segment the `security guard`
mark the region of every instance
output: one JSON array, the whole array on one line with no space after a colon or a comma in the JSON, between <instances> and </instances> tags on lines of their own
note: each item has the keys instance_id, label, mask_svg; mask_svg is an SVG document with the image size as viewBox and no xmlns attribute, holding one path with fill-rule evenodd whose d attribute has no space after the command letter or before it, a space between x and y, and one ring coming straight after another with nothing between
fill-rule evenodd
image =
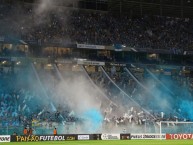
<instances>
[{"instance_id":1,"label":"security guard","mask_svg":"<svg viewBox=\"0 0 193 145\"><path fill-rule=\"evenodd\" d=\"M53 135L56 136L57 134L57 129L55 128L53 132Z\"/></svg>"}]
</instances>

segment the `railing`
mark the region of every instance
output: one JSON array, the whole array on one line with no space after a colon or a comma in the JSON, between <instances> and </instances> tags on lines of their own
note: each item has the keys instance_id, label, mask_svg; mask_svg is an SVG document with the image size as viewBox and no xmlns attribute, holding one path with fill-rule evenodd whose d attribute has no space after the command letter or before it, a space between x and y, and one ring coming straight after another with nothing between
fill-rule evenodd
<instances>
[{"instance_id":1,"label":"railing","mask_svg":"<svg viewBox=\"0 0 193 145\"><path fill-rule=\"evenodd\" d=\"M22 126L12 127L14 126L9 126L5 127L0 127L0 135L10 135L14 134L14 132L18 134L19 135L23 135L23 131L24 127ZM53 130L53 128L39 127L33 127L33 134L52 134Z\"/></svg>"},{"instance_id":2,"label":"railing","mask_svg":"<svg viewBox=\"0 0 193 145\"><path fill-rule=\"evenodd\" d=\"M45 134L49 135L54 133L53 132L54 128L57 128L58 134L71 134L76 133L77 129L76 131L75 123L73 122L68 122L64 124L60 123L62 124L57 124L50 126L47 124L39 126L34 126L30 127L33 129L33 134L36 135ZM0 135L10 135L14 134L14 132L18 134L19 135L23 135L23 133L24 127L22 126L8 126L4 127L0 127Z\"/></svg>"},{"instance_id":3,"label":"railing","mask_svg":"<svg viewBox=\"0 0 193 145\"><path fill-rule=\"evenodd\" d=\"M136 133L159 133L159 126L155 126L153 123L146 120L144 124L142 125L135 125L129 124L125 126L115 127L108 131L111 131L111 133L121 133L125 132ZM58 126L57 127L57 133L60 134L81 134L90 133L82 129L81 131L78 124L77 126L75 123L67 123L69 124L64 124L66 125L61 124ZM6 127L0 127L0 135L12 135L15 133L17 133L17 135L23 135L23 126L11 127L13 126L8 126ZM53 135L54 126L50 127L47 127L43 126L41 127L32 127L33 129L33 135L43 135L41 134L48 135ZM102 133L107 131L105 127L104 128L99 130L99 131L92 133Z\"/></svg>"}]
</instances>

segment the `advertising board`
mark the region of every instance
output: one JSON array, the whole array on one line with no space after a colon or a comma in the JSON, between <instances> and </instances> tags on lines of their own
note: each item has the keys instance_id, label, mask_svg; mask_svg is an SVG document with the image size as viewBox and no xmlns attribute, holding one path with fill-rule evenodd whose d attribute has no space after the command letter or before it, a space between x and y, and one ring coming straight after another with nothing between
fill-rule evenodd
<instances>
[{"instance_id":1,"label":"advertising board","mask_svg":"<svg viewBox=\"0 0 193 145\"><path fill-rule=\"evenodd\" d=\"M11 139L10 135L0 135L0 142L10 142L11 140Z\"/></svg>"},{"instance_id":2,"label":"advertising board","mask_svg":"<svg viewBox=\"0 0 193 145\"><path fill-rule=\"evenodd\" d=\"M169 140L182 140L180 139L184 140L193 139L193 134L166 134L166 139Z\"/></svg>"},{"instance_id":3,"label":"advertising board","mask_svg":"<svg viewBox=\"0 0 193 145\"><path fill-rule=\"evenodd\" d=\"M101 135L101 139L104 140L120 140L120 134L111 134L105 133Z\"/></svg>"},{"instance_id":4,"label":"advertising board","mask_svg":"<svg viewBox=\"0 0 193 145\"><path fill-rule=\"evenodd\" d=\"M90 139L89 135L78 135L78 140L89 140Z\"/></svg>"},{"instance_id":5,"label":"advertising board","mask_svg":"<svg viewBox=\"0 0 193 145\"><path fill-rule=\"evenodd\" d=\"M131 139L133 140L134 139L138 140L139 139L166 139L166 135L164 134L159 135L161 134L131 134Z\"/></svg>"},{"instance_id":6,"label":"advertising board","mask_svg":"<svg viewBox=\"0 0 193 145\"><path fill-rule=\"evenodd\" d=\"M73 140L77 140L77 135L75 134L64 134L62 135L55 135L57 136L51 135L31 135L27 136L21 135L22 136L14 135L16 136L12 135L11 137L11 141L14 142L27 142L42 141L61 141L68 140L66 141Z\"/></svg>"}]
</instances>

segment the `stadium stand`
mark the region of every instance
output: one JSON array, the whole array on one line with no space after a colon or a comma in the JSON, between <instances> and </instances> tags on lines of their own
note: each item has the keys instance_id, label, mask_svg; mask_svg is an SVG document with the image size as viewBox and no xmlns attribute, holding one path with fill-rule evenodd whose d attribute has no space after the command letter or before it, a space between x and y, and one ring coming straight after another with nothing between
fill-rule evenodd
<instances>
[{"instance_id":1,"label":"stadium stand","mask_svg":"<svg viewBox=\"0 0 193 145\"><path fill-rule=\"evenodd\" d=\"M55 41L61 41L82 43L104 45L120 44L124 44L131 47L138 48L143 48L164 49L171 50L172 53L177 54L181 54L185 50L192 49L192 33L190 33L192 28L192 19L188 18L180 18L160 16L146 16L139 18L131 18L127 16L120 16L122 17L111 15L113 14L98 12L86 12L78 11L72 12L69 10L64 12L65 16L59 15L58 17L57 12L50 12L46 20L42 15L42 23L40 20L40 24L36 24L38 15L35 14L32 6L14 7L10 5L1 5L1 27L2 27L0 35L3 36L8 34L9 31L11 35L16 35L17 37L27 41L37 41L40 43L49 42L50 40ZM15 14L17 14L14 19L10 16L14 14L16 9L21 9ZM22 21L19 20L22 16ZM65 18L67 14L68 18Z\"/></svg>"},{"instance_id":2,"label":"stadium stand","mask_svg":"<svg viewBox=\"0 0 193 145\"><path fill-rule=\"evenodd\" d=\"M49 11L44 15L36 12L37 4L27 3L20 3L12 4L4 2L0 6L0 57L1 67L0 76L1 80L0 85L0 128L3 128L0 134L11 134L14 132L21 134L23 128L33 128L37 134L41 133L48 134L57 126L59 132L73 133L82 129L78 127L84 124L85 119L78 109L73 111L72 106L78 106L79 103L84 109L84 97L93 95L95 104L99 106L102 116L102 125L95 131L109 131L113 132L125 130L136 133L141 132L157 132L159 128L159 121L193 121L192 112L188 111L192 107L193 83L192 67L188 68L185 64L192 65L191 55L185 59L186 53L192 51L193 42L192 31L192 18L162 16L158 15L146 15L139 17L131 17L127 15L116 15L110 12L98 11L76 10L64 7L54 6L59 11ZM109 54L100 56L98 50L93 49L91 54L86 50L78 50L77 44L109 46ZM153 54L154 50L161 53L165 50L168 52L169 62L176 65L168 67L166 58L151 59L147 58L149 48ZM73 101L74 93L79 91L76 85L71 88L63 82L79 84L80 89L84 85L89 85L88 94L78 94L78 99L80 102ZM117 45L123 47L128 47L137 50L145 51L145 53L132 53L128 56L126 52L120 53L115 50ZM103 65L81 64L77 63L79 56L81 60L96 61L101 61ZM44 48L48 44L53 51L42 54ZM65 46L72 46L67 49L58 54L58 49ZM86 76L88 76L84 83L77 82ZM56 61L57 57L64 58L61 63ZM20 57L24 58L25 64L19 61ZM38 56L34 55L34 51L38 52ZM101 118L95 114L96 120ZM27 52L28 44L31 49ZM21 50L19 44L24 45ZM178 64L178 60L183 63ZM72 54L71 49L75 50ZM176 60L172 59L176 56Z\"/></svg>"}]
</instances>

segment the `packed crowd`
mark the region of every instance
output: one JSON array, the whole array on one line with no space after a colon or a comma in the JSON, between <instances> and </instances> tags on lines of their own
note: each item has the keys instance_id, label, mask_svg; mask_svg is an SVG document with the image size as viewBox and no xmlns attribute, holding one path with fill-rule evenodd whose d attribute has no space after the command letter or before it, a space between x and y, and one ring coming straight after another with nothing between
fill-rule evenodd
<instances>
[{"instance_id":1,"label":"packed crowd","mask_svg":"<svg viewBox=\"0 0 193 145\"><path fill-rule=\"evenodd\" d=\"M61 10L60 9L60 13L54 11L46 13L47 14L38 15L33 8L33 6L23 6L16 14L14 10L18 10L16 6L11 5L1 5L0 10L0 14L1 20L0 25L1 27L0 36L9 34L13 36L12 37L17 35L24 40L36 40L39 44L52 41L64 43L79 43L98 44L103 45L124 44L131 47L138 48L142 48L165 49L170 50L174 53L177 54L181 53L185 50L192 49L192 45L193 41L192 36L192 19L186 18L176 18L156 16L145 16L141 18L131 18L127 16L114 16L108 13L96 12L88 12Z\"/></svg>"},{"instance_id":2,"label":"packed crowd","mask_svg":"<svg viewBox=\"0 0 193 145\"><path fill-rule=\"evenodd\" d=\"M9 74L9 76L6 72L2 71L0 76L1 80L0 85L0 128L15 128L19 127L21 129L26 127L30 127L34 128L39 127L52 128L58 126L60 123L65 122L76 122L77 118L72 115L69 115L70 111L67 107L67 105L65 106L61 106L58 102L54 102L54 99L45 99L45 97L41 91L37 87L36 89L31 86L34 86L27 83L32 82L32 81L29 77L25 78L26 76L24 69L23 71L20 75L15 73L13 74ZM14 85L11 83L15 81ZM22 80L21 78L20 80L21 76L22 75ZM25 82L23 79L26 79Z\"/></svg>"},{"instance_id":3,"label":"packed crowd","mask_svg":"<svg viewBox=\"0 0 193 145\"><path fill-rule=\"evenodd\" d=\"M156 16L152 17L146 16L142 18L134 18L132 19L127 16L116 17L109 14L93 13L84 14L80 13L76 13L75 16L72 16L73 20L72 22L72 26L75 26L76 34L74 40L77 40L79 42L95 44L107 45L116 44L124 44L131 47L138 48L146 48L163 49L167 49L173 51L176 53L181 53L183 49L187 49L191 48L192 43L191 34L190 35L191 30L190 29L192 22L190 19L183 19L163 17Z\"/></svg>"},{"instance_id":4,"label":"packed crowd","mask_svg":"<svg viewBox=\"0 0 193 145\"><path fill-rule=\"evenodd\" d=\"M109 98L109 99L116 104L112 105L111 105L104 110L104 128L108 130L112 130L112 126L116 126L115 127L114 129L119 128L130 128L130 132L132 129L131 129L133 126L133 130L135 128L141 126L144 130L144 125L150 123L153 127L154 125L152 124L155 124L158 118L154 117L156 116L151 115L151 113L144 110L143 106L141 106L132 99L131 99L124 93L113 84L112 81L101 72L97 72L93 73L89 73L90 76L100 89L102 89ZM115 113L118 109L122 110L122 113Z\"/></svg>"},{"instance_id":5,"label":"packed crowd","mask_svg":"<svg viewBox=\"0 0 193 145\"><path fill-rule=\"evenodd\" d=\"M141 126L142 128L146 125L159 127L159 121L185 121L190 119L188 118L180 118L179 113L184 113L183 110L175 110L166 112L167 110L163 111L163 110L156 109L156 100L159 104L159 101L154 98L146 98L149 94L143 90L130 74L130 77L124 70L114 66L104 68L105 72L109 75L107 75L102 71L89 73L94 82L100 87L113 103L108 105L106 103L107 107L101 107L102 109L104 119L103 125L104 129L110 130L113 125L117 127L114 129L123 128L126 126L131 129ZM49 99L37 90L43 90L43 88L36 89L36 93L30 89L29 92L25 85L25 87L15 80L16 86L6 82L10 82L19 77L7 77L10 79L8 81L2 72L1 79L1 87L0 94L1 92L0 100L0 123L1 121L0 127L5 127L10 126L14 127L21 126L25 127L28 126L32 127L37 126L41 127L52 128L56 126L61 123L74 122L78 122L80 118L76 117L73 111L68 108L68 105L63 97L60 99L55 99L56 95L61 95L54 91L56 84L51 84L49 81L58 83L60 81L50 79L50 76L54 76L57 75L53 73L48 71L43 71L42 73L38 72L41 77L42 82L47 89ZM183 78L179 75L177 79L175 76L174 80L178 80L177 82L181 89L185 88L189 83L188 79ZM132 73L142 83L146 83L145 78L142 72L135 72L135 69L131 69ZM184 93L182 94L179 93L179 99L181 95L186 95ZM186 96L189 100L191 97L191 93L190 96ZM154 83L150 85L155 87ZM160 85L156 87L161 88ZM175 105L170 107L176 107ZM26 77L23 75L24 79ZM44 96L43 98L39 96ZM187 83L184 81L187 80ZM121 112L117 110L121 110Z\"/></svg>"},{"instance_id":6,"label":"packed crowd","mask_svg":"<svg viewBox=\"0 0 193 145\"><path fill-rule=\"evenodd\" d=\"M90 76L97 85L106 92L107 96L114 102L118 104L121 102L121 106L124 106L124 108L127 108L125 114L116 118L111 118L115 116L105 118L106 121L109 122L115 119L116 125L127 122L132 123L138 124L139 125L143 124L147 121L158 125L160 121L187 121L193 119L187 108L192 105L187 103L185 107L183 103L179 103L184 100L191 99L188 101L192 102L191 95L192 97L192 89L190 89L191 85L191 79L188 77L182 76L179 71L175 74L167 75L161 74L157 76L165 86L163 87L160 82L158 82L143 69L140 70L136 68L130 68L131 75L121 67L110 66L112 67L104 67L104 69L109 76L105 75L105 72L101 71L93 73L91 71L89 74ZM152 67L152 71L156 71Z\"/></svg>"}]
</instances>

